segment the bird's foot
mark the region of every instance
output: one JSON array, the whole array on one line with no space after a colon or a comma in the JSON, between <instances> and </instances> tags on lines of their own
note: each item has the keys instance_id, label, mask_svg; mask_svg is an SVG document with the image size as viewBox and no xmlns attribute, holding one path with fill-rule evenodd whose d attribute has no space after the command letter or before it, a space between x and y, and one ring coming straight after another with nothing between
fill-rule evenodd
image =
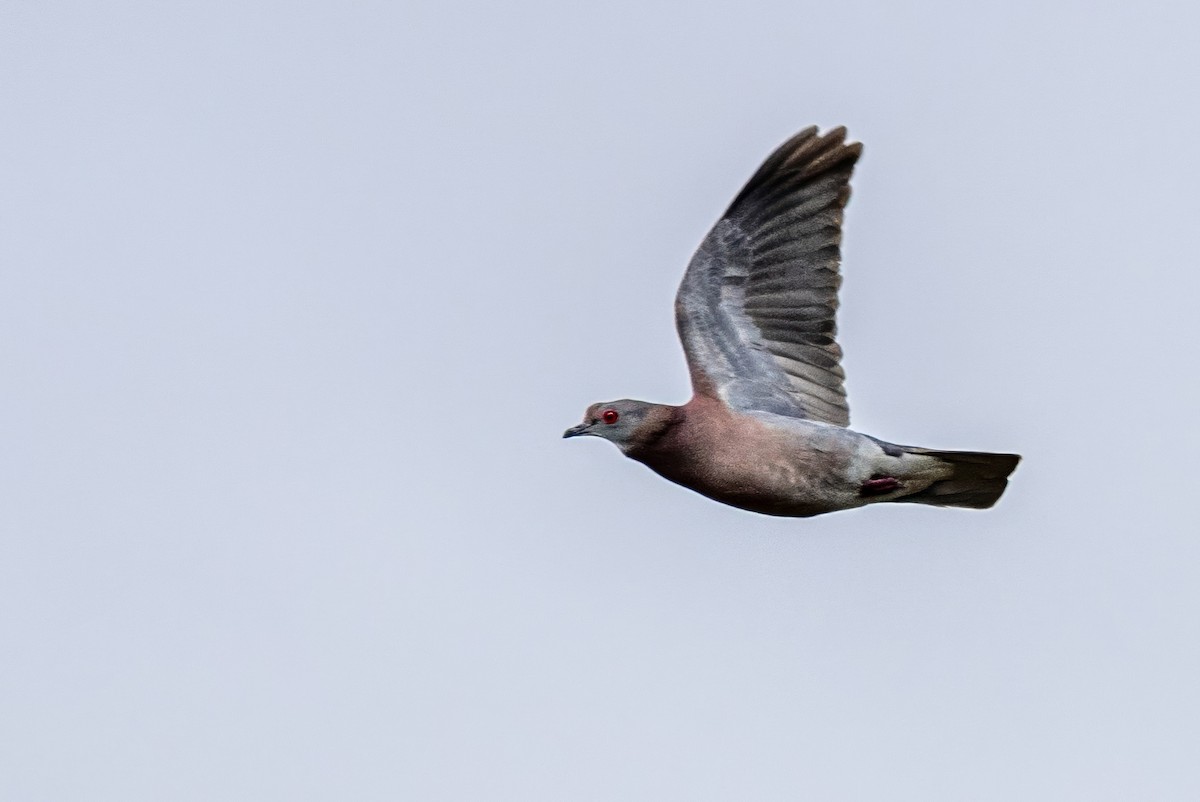
<instances>
[{"instance_id":1,"label":"bird's foot","mask_svg":"<svg viewBox=\"0 0 1200 802\"><path fill-rule=\"evenodd\" d=\"M873 476L862 485L859 492L860 497L868 497L882 495L890 493L902 487L900 481L894 477L881 475L878 474Z\"/></svg>"}]
</instances>

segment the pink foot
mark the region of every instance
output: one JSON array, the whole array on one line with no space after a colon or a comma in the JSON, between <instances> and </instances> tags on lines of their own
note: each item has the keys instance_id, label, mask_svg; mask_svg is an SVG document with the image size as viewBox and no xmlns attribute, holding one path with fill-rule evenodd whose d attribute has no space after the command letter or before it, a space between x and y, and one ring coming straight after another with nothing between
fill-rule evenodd
<instances>
[{"instance_id":1,"label":"pink foot","mask_svg":"<svg viewBox=\"0 0 1200 802\"><path fill-rule=\"evenodd\" d=\"M899 480L893 477L876 475L864 482L860 490L860 496L867 497L886 494L895 491L901 487Z\"/></svg>"}]
</instances>

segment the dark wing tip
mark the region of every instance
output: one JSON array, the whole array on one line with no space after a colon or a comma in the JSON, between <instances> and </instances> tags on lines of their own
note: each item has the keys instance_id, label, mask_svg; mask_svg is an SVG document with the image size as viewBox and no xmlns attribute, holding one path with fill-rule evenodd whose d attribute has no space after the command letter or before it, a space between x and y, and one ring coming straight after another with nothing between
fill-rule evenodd
<instances>
[{"instance_id":1,"label":"dark wing tip","mask_svg":"<svg viewBox=\"0 0 1200 802\"><path fill-rule=\"evenodd\" d=\"M817 126L809 126L788 140L771 154L734 199L726 213L728 217L750 198L772 192L785 185L808 181L825 173L842 168L852 168L862 154L862 144L858 142L845 143L847 129L840 125L819 136Z\"/></svg>"}]
</instances>

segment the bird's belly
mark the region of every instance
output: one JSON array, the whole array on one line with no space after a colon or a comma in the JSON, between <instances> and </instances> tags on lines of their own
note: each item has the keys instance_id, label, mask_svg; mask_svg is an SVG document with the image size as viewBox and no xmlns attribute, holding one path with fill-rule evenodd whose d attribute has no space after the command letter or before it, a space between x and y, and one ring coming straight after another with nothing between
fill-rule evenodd
<instances>
[{"instance_id":1,"label":"bird's belly","mask_svg":"<svg viewBox=\"0 0 1200 802\"><path fill-rule=\"evenodd\" d=\"M837 487L840 483L826 472L814 473L799 473L794 467L762 465L711 494L704 488L695 488L700 492L726 504L758 513L781 516L808 517L843 508Z\"/></svg>"},{"instance_id":2,"label":"bird's belly","mask_svg":"<svg viewBox=\"0 0 1200 802\"><path fill-rule=\"evenodd\" d=\"M730 454L714 453L659 465L649 464L651 468L666 478L712 499L738 508L769 515L797 517L808 517L856 505L847 494L847 482L841 461L822 454L807 455L798 451L790 453L787 460L762 459L754 453L739 452Z\"/></svg>"}]
</instances>

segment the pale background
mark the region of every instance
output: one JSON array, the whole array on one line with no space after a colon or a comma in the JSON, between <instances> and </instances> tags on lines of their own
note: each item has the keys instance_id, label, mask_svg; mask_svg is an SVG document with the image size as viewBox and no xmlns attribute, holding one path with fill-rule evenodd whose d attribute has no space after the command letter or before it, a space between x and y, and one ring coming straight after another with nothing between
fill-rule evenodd
<instances>
[{"instance_id":1,"label":"pale background","mask_svg":"<svg viewBox=\"0 0 1200 802\"><path fill-rule=\"evenodd\" d=\"M1192 800L1200 798L1200 576L1197 271L1200 248L1200 16L1192 3L233 3L5 3L0 16L0 800ZM848 215L842 333L854 426L899 443L1024 453L1007 497L989 513L888 506L809 520L775 520L728 509L668 484L599 441L560 441L590 402L624 396L679 403L689 394L670 301L690 252L764 155L808 123L847 126L866 146Z\"/></svg>"}]
</instances>

